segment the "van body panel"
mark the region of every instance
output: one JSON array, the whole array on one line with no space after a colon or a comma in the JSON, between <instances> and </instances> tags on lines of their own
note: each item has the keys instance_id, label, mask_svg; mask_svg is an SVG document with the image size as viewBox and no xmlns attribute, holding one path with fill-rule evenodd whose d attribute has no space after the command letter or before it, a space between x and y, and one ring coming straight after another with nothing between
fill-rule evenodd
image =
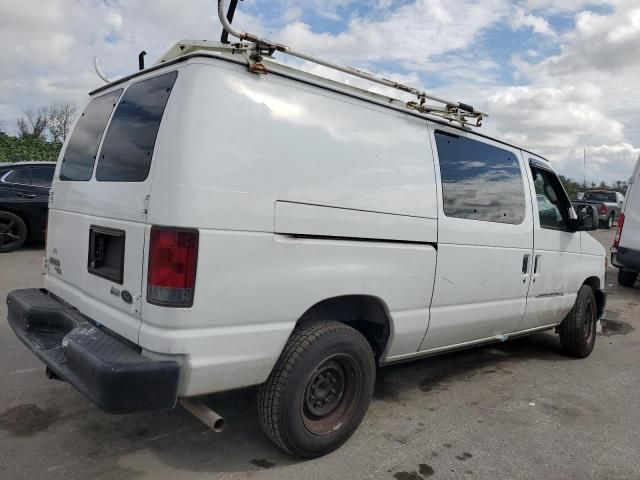
<instances>
[{"instance_id":1,"label":"van body panel","mask_svg":"<svg viewBox=\"0 0 640 480\"><path fill-rule=\"evenodd\" d=\"M318 236L343 237L400 241L437 243L437 220L401 215L395 215L373 212L298 203L277 201L275 215L275 232L284 234Z\"/></svg>"},{"instance_id":2,"label":"van body panel","mask_svg":"<svg viewBox=\"0 0 640 480\"><path fill-rule=\"evenodd\" d=\"M434 169L424 119L415 118L274 75L256 76L246 71L246 67L223 62L189 63L184 69L180 99L183 119L173 125L167 158L188 160L189 168L177 168L170 161L157 165L150 205L150 223L162 223L163 212L154 207L154 202L175 184L267 196L279 200L437 219ZM170 202L184 200L172 196ZM273 209L268 215L273 219Z\"/></svg>"},{"instance_id":3,"label":"van body panel","mask_svg":"<svg viewBox=\"0 0 640 480\"><path fill-rule=\"evenodd\" d=\"M348 294L373 296L382 300L393 321L393 333L386 352L387 357L417 350L428 325L428 308L432 292L437 250L430 245L304 238L255 232L200 230L200 246L197 271L208 273L198 277L193 306L188 309L169 309L149 304L144 305L144 320L140 329L140 345L150 351L169 354L185 354L187 358L187 376L199 379L197 384L188 383L183 391L184 396L204 393L205 385L218 387L219 378L224 377L225 388L235 388L256 380L265 381L297 320L310 308L323 300ZM259 367L242 369L247 362Z\"/></svg>"}]
</instances>

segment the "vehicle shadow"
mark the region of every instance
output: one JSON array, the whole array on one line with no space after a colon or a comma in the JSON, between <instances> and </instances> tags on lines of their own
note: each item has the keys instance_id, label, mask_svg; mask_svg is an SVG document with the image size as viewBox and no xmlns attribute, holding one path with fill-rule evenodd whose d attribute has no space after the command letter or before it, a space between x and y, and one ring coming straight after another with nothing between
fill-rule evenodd
<instances>
[{"instance_id":1,"label":"vehicle shadow","mask_svg":"<svg viewBox=\"0 0 640 480\"><path fill-rule=\"evenodd\" d=\"M221 434L214 433L179 406L174 411L114 417L92 410L82 424L82 448L87 456L112 455L121 479L135 478L142 474L149 475L158 464L168 471L200 473L229 472L249 472L295 464L302 462L283 453L267 438L260 428L255 403L257 388L250 388L209 396L204 399L206 404L224 416L227 422L227 429ZM556 335L544 333L499 344L495 344L379 369L374 397L374 401L392 401L404 393L417 390L424 392L490 372L495 372L514 364L534 359L553 362L571 360L561 354Z\"/></svg>"},{"instance_id":2,"label":"vehicle shadow","mask_svg":"<svg viewBox=\"0 0 640 480\"><path fill-rule=\"evenodd\" d=\"M557 335L545 332L500 343L495 343L441 355L429 357L413 362L394 365L379 369L376 382L375 399L392 400L398 397L404 392L417 389L423 392L428 392L456 382L468 380L476 376L499 372L520 363L533 359L552 362L562 362L572 359L562 353Z\"/></svg>"}]
</instances>

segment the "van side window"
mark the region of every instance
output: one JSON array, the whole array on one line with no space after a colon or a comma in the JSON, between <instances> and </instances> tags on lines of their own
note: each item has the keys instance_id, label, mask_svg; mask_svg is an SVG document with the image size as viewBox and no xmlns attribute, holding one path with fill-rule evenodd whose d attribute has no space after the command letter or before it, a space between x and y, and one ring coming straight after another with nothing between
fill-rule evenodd
<instances>
[{"instance_id":1,"label":"van side window","mask_svg":"<svg viewBox=\"0 0 640 480\"><path fill-rule=\"evenodd\" d=\"M72 134L64 154L59 176L60 180L67 181L87 181L91 178L100 141L109 118L123 90L120 89L96 98L90 102L81 116Z\"/></svg>"},{"instance_id":2,"label":"van side window","mask_svg":"<svg viewBox=\"0 0 640 480\"><path fill-rule=\"evenodd\" d=\"M541 228L551 229L556 230L571 231L568 227L568 212L570 207L568 199L560 182L557 176L551 172L531 165L531 169L535 188L539 219Z\"/></svg>"},{"instance_id":3,"label":"van side window","mask_svg":"<svg viewBox=\"0 0 640 480\"><path fill-rule=\"evenodd\" d=\"M443 195L444 214L449 217L512 224L519 224L523 222L525 213L525 202L524 185L518 160L512 152L471 139L443 132L437 131L435 135L439 161Z\"/></svg>"},{"instance_id":4,"label":"van side window","mask_svg":"<svg viewBox=\"0 0 640 480\"><path fill-rule=\"evenodd\" d=\"M100 181L121 182L142 182L147 178L158 132L163 113L178 72L174 71L132 84L125 92L115 111L104 140L96 170L96 179Z\"/></svg>"}]
</instances>

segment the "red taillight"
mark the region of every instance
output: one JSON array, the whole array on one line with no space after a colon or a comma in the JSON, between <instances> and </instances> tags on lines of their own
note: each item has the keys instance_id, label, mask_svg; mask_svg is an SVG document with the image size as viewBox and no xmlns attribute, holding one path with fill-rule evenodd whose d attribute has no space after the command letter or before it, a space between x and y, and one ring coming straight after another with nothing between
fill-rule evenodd
<instances>
[{"instance_id":1,"label":"red taillight","mask_svg":"<svg viewBox=\"0 0 640 480\"><path fill-rule=\"evenodd\" d=\"M149 303L165 306L180 307L192 307L194 294L198 246L198 231L159 227L152 227L150 235L147 299Z\"/></svg>"},{"instance_id":2,"label":"red taillight","mask_svg":"<svg viewBox=\"0 0 640 480\"><path fill-rule=\"evenodd\" d=\"M600 208L600 213L602 214L606 214L608 211L608 209L606 205L604 204L602 204Z\"/></svg>"},{"instance_id":3,"label":"red taillight","mask_svg":"<svg viewBox=\"0 0 640 480\"><path fill-rule=\"evenodd\" d=\"M613 246L614 248L618 248L623 227L624 223L625 216L624 213L621 213L618 220L617 229L614 239Z\"/></svg>"}]
</instances>

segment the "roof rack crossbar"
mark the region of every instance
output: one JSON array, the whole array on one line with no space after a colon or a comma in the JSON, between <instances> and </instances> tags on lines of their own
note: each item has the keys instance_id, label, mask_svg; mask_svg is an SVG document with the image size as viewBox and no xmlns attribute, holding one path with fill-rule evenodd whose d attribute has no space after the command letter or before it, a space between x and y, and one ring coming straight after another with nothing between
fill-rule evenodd
<instances>
[{"instance_id":1,"label":"roof rack crossbar","mask_svg":"<svg viewBox=\"0 0 640 480\"><path fill-rule=\"evenodd\" d=\"M409 86L351 67L344 66L323 60L304 53L293 50L289 46L261 38L256 35L236 29L229 22L225 13L225 0L218 0L218 16L224 30L238 39L250 42L254 44L256 52L253 59L255 63L249 68L255 73L264 73L264 66L260 65L261 54L266 53L270 55L277 51L335 70L414 95L418 98L417 102L407 102L405 107L425 113L437 115L464 125L481 126L483 117L489 116L467 104L448 100ZM435 108L425 104L426 99L444 104L445 108ZM474 119L475 123L468 123Z\"/></svg>"}]
</instances>

